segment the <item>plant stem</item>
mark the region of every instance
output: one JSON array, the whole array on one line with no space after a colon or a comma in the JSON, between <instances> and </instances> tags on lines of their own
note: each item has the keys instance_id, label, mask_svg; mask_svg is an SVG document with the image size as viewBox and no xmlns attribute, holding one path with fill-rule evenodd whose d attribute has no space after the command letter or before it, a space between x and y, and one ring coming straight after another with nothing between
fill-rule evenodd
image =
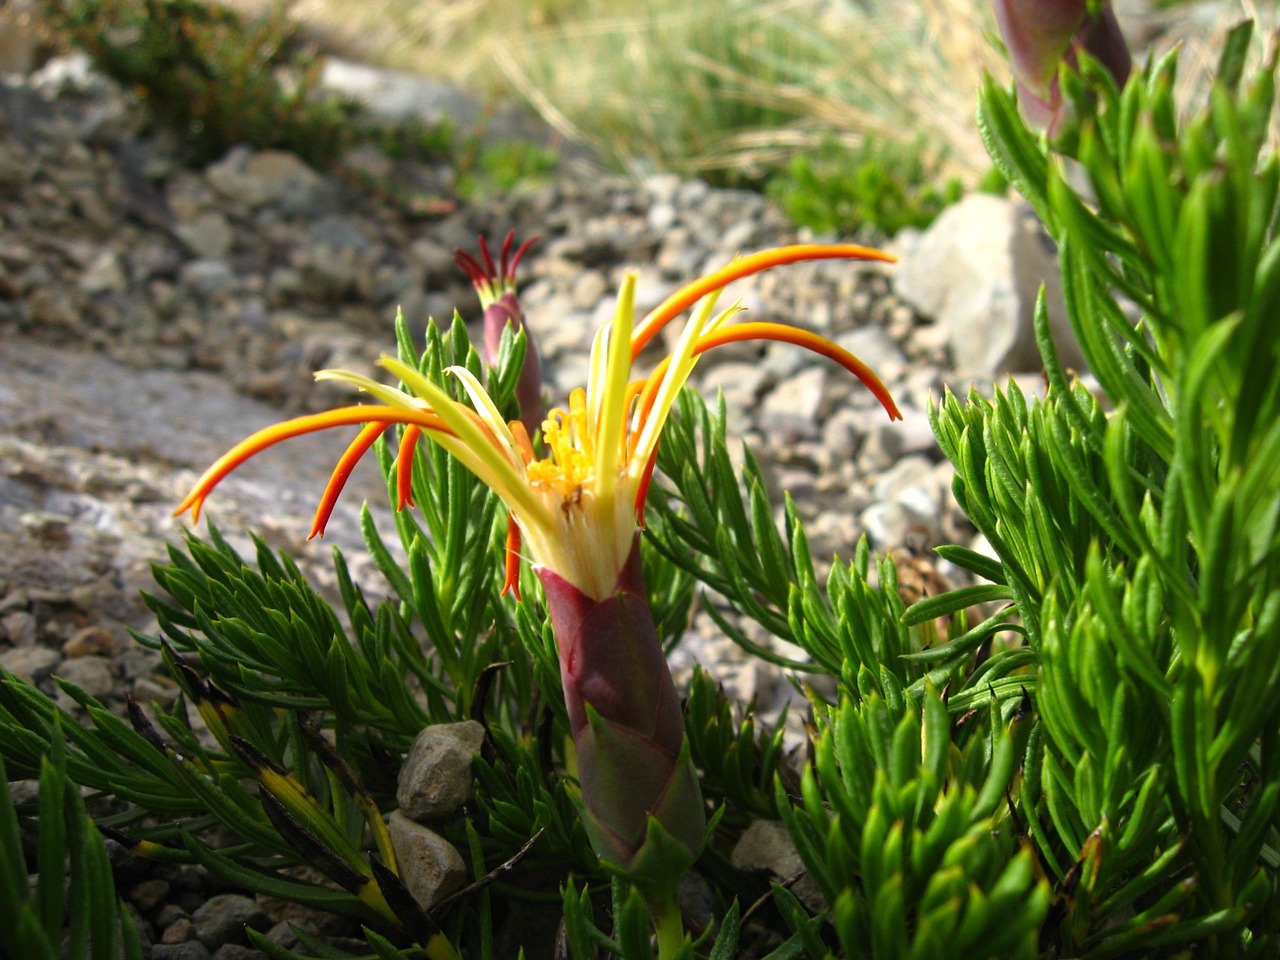
<instances>
[{"instance_id":1,"label":"plant stem","mask_svg":"<svg viewBox=\"0 0 1280 960\"><path fill-rule=\"evenodd\" d=\"M663 896L647 898L648 904L656 933L658 946L658 960L674 960L683 945L685 938L682 917L676 894L672 892Z\"/></svg>"}]
</instances>

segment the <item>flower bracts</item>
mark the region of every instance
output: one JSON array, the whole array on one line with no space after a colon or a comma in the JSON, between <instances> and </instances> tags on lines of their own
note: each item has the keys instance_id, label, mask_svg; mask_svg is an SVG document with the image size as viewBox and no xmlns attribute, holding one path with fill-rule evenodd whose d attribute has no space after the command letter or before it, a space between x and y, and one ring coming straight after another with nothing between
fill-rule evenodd
<instances>
[{"instance_id":1,"label":"flower bracts","mask_svg":"<svg viewBox=\"0 0 1280 960\"><path fill-rule=\"evenodd\" d=\"M563 690L575 749L585 824L595 850L642 887L666 886L676 881L695 860L702 847L706 825L705 810L688 747L680 704L645 595L637 539L612 596L596 601L547 567L534 568L546 592L548 611L558 646Z\"/></svg>"}]
</instances>

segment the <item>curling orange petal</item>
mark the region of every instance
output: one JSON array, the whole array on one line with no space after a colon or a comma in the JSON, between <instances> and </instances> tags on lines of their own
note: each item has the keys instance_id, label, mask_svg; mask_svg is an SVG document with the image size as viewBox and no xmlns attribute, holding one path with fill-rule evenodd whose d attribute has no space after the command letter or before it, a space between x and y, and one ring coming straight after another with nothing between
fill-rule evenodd
<instances>
[{"instance_id":1,"label":"curling orange petal","mask_svg":"<svg viewBox=\"0 0 1280 960\"><path fill-rule=\"evenodd\" d=\"M175 516L191 510L193 523L197 521L204 501L221 480L257 453L287 439L339 426L378 422L415 424L425 429L452 435L452 431L435 414L428 411L412 411L384 405L355 405L297 418L267 427L254 433L231 448L209 467L174 512Z\"/></svg>"},{"instance_id":2,"label":"curling orange petal","mask_svg":"<svg viewBox=\"0 0 1280 960\"><path fill-rule=\"evenodd\" d=\"M323 537L324 530L340 495L353 469L372 445L389 427L390 423L382 421L375 421L364 426L360 432L344 452L335 467L319 501L308 538Z\"/></svg>"},{"instance_id":3,"label":"curling orange petal","mask_svg":"<svg viewBox=\"0 0 1280 960\"><path fill-rule=\"evenodd\" d=\"M895 263L896 257L879 250L855 244L797 244L764 251L738 258L719 270L692 282L674 293L648 314L633 330L631 341L632 359L636 358L653 337L669 322L706 295L717 291L737 280L773 267L795 262L825 259L856 259Z\"/></svg>"}]
</instances>

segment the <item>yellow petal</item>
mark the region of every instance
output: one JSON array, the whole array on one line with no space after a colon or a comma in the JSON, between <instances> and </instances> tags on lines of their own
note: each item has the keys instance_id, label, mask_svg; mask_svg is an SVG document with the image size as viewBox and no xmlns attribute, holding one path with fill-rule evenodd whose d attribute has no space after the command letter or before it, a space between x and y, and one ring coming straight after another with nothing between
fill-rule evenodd
<instances>
[{"instance_id":1,"label":"yellow petal","mask_svg":"<svg viewBox=\"0 0 1280 960\"><path fill-rule=\"evenodd\" d=\"M528 488L522 472L518 473L492 434L485 433L475 412L463 407L418 371L393 357L383 356L378 363L398 377L420 398L426 401L435 413L457 436L452 444L441 443L465 464L529 524L549 521L548 512Z\"/></svg>"},{"instance_id":2,"label":"yellow petal","mask_svg":"<svg viewBox=\"0 0 1280 960\"><path fill-rule=\"evenodd\" d=\"M499 442L506 449L512 465L518 468L522 467L524 462L508 425L489 395L476 377L466 368L454 365L446 368L445 372L457 377L461 382L477 413L490 428Z\"/></svg>"},{"instance_id":3,"label":"yellow petal","mask_svg":"<svg viewBox=\"0 0 1280 960\"><path fill-rule=\"evenodd\" d=\"M601 515L613 517L612 501L617 481L620 447L624 431L625 403L631 363L630 350L630 334L633 321L636 278L635 273L628 273L624 279L619 295L615 318L609 333L607 357L602 382L599 387L601 391L600 411L595 440L595 494L601 505Z\"/></svg>"}]
</instances>

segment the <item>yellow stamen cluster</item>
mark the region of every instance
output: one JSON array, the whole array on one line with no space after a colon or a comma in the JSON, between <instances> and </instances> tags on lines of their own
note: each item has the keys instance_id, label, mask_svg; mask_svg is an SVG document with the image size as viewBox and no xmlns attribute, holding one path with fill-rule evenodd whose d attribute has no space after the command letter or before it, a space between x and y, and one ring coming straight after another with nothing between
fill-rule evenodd
<instances>
[{"instance_id":1,"label":"yellow stamen cluster","mask_svg":"<svg viewBox=\"0 0 1280 960\"><path fill-rule=\"evenodd\" d=\"M549 456L529 463L526 468L529 482L535 488L548 488L566 503L580 501L583 489L591 486L595 468L595 450L592 431L589 424L585 390L576 387L570 394L568 411L558 407L550 410L542 425L542 437Z\"/></svg>"}]
</instances>

